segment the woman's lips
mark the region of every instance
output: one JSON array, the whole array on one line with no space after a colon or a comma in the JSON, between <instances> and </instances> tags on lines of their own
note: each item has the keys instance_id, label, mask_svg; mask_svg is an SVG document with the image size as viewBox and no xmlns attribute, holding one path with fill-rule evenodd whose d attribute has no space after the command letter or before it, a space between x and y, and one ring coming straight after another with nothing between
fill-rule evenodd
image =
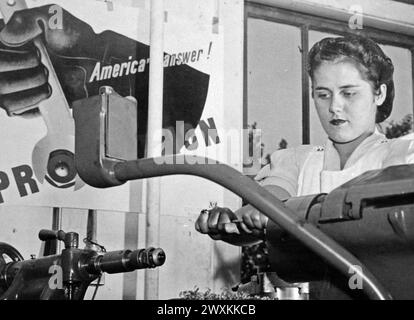
<instances>
[{"instance_id":1,"label":"woman's lips","mask_svg":"<svg viewBox=\"0 0 414 320\"><path fill-rule=\"evenodd\" d=\"M330 121L331 124L335 126L339 126L347 122L346 120L338 119L334 119Z\"/></svg>"}]
</instances>

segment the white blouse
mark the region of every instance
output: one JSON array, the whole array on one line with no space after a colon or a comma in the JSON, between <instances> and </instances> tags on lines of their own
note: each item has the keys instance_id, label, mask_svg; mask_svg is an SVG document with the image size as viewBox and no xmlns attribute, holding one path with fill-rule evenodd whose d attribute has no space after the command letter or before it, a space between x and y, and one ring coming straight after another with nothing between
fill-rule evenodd
<instances>
[{"instance_id":1,"label":"white blouse","mask_svg":"<svg viewBox=\"0 0 414 320\"><path fill-rule=\"evenodd\" d=\"M304 145L294 148L279 150L271 154L271 162L262 169L254 179L264 185L276 185L282 187L293 196L298 196L321 193L328 193L335 188L369 170L379 169L394 165L414 163L414 133L395 139L388 139L382 134L376 131L359 145L350 156L342 170L340 170L340 156L329 139L324 146Z\"/></svg>"}]
</instances>

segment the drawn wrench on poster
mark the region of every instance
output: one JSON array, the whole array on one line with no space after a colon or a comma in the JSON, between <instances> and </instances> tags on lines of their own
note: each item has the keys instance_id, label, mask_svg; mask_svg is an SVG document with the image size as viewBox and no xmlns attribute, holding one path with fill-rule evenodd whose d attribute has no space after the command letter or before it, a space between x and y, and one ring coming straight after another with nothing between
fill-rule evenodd
<instances>
[{"instance_id":1,"label":"drawn wrench on poster","mask_svg":"<svg viewBox=\"0 0 414 320\"><path fill-rule=\"evenodd\" d=\"M74 149L74 122L71 111L59 81L52 64L46 48L39 37L34 40L35 45L40 52L42 64L49 70L49 84L52 90L51 97L39 104L38 108L47 128L47 133L35 146L32 153L32 162L35 175L39 182L43 183L48 171L48 165L54 164L52 170L56 171L57 176L62 176L74 170L69 168L70 163L65 163L65 157L62 156L61 150L65 155L69 154L73 155ZM6 23L10 20L14 12L28 8L25 0L0 0L0 10ZM60 159L51 159L57 154Z\"/></svg>"}]
</instances>

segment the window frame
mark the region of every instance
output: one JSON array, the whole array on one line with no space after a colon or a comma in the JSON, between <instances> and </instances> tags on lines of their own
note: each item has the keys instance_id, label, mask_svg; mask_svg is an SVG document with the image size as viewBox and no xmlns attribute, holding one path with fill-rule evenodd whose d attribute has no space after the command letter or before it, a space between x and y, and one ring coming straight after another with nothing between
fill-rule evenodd
<instances>
[{"instance_id":1,"label":"window frame","mask_svg":"<svg viewBox=\"0 0 414 320\"><path fill-rule=\"evenodd\" d=\"M248 113L248 64L248 37L248 19L252 18L299 27L301 33L302 73L302 144L310 144L310 103L309 80L305 67L307 64L307 53L309 50L309 31L315 31L331 33L339 35L354 34L363 34L384 45L390 45L407 49L411 52L412 93L414 98L414 37L407 35L396 33L388 30L370 27L369 25L365 26L363 30L350 29L346 23L325 17L310 15L284 9L274 6L270 6L247 1L245 3L244 38L244 68L243 125L246 129L248 125L248 121L247 117ZM414 113L414 102L412 112Z\"/></svg>"}]
</instances>

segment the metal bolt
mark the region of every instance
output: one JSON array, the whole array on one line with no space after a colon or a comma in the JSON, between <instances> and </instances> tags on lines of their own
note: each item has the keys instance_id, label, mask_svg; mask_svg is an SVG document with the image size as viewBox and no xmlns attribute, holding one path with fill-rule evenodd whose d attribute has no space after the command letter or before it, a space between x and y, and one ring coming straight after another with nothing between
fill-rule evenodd
<instances>
[{"instance_id":1,"label":"metal bolt","mask_svg":"<svg viewBox=\"0 0 414 320\"><path fill-rule=\"evenodd\" d=\"M16 5L16 1L14 0L8 0L7 3L9 6L13 6Z\"/></svg>"}]
</instances>

